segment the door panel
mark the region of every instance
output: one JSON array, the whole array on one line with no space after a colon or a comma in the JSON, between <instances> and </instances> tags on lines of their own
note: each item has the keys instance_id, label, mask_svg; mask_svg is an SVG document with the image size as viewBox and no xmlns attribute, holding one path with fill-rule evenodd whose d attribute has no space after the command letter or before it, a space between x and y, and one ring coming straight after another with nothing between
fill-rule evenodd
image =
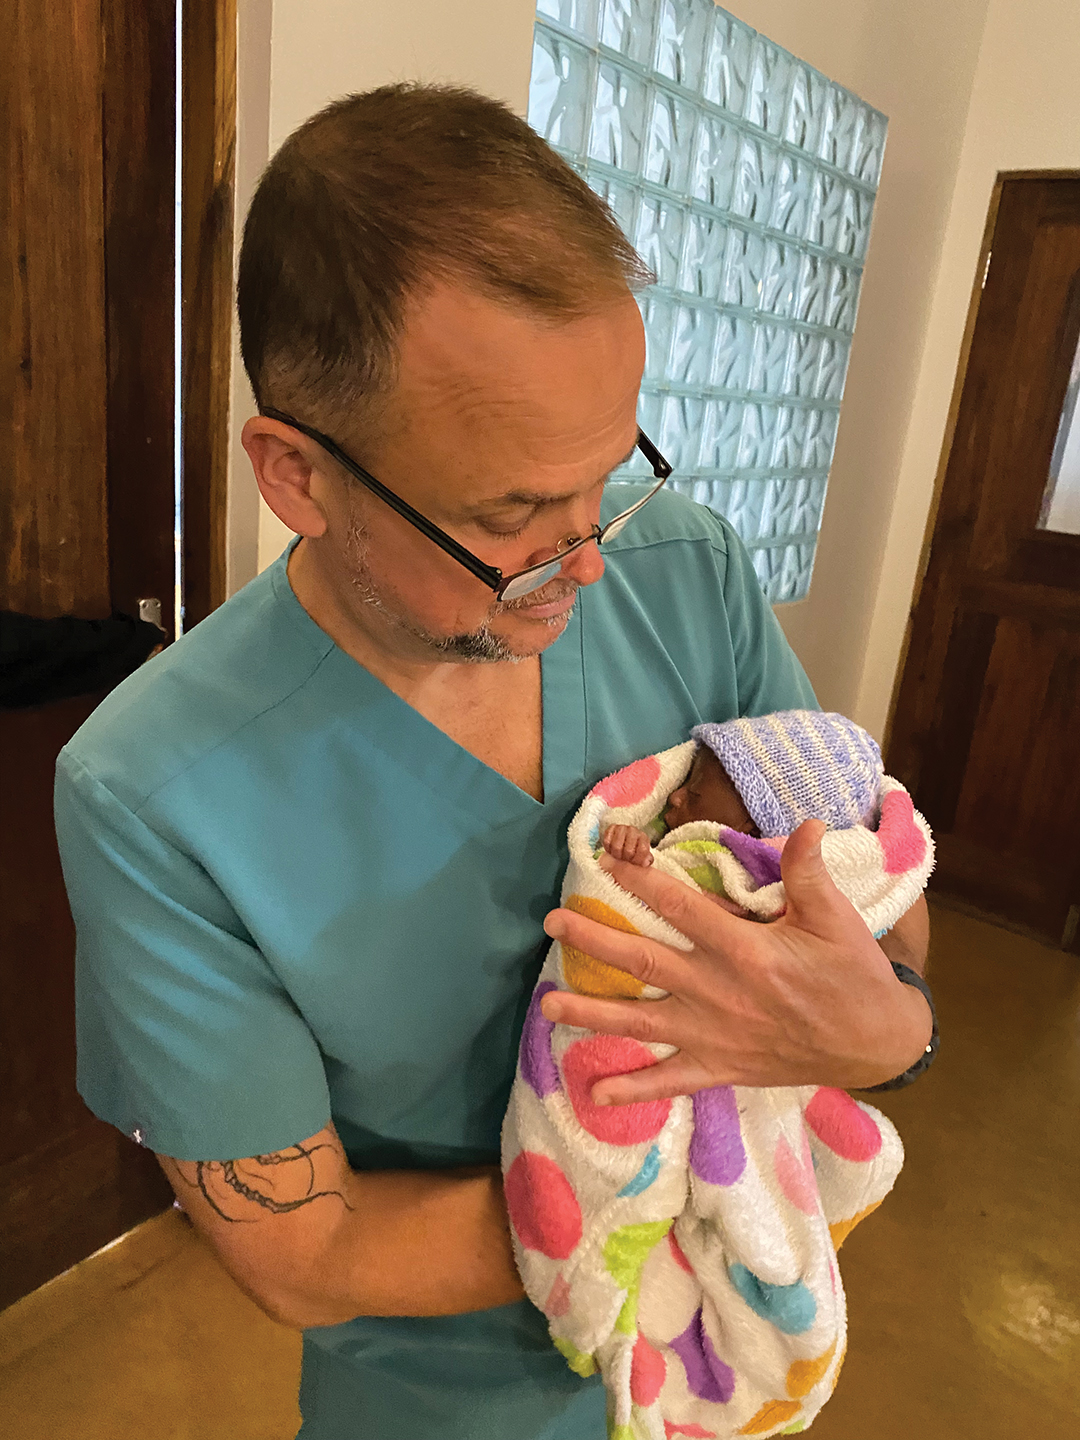
<instances>
[{"instance_id":1,"label":"door panel","mask_svg":"<svg viewBox=\"0 0 1080 1440\"><path fill-rule=\"evenodd\" d=\"M45 6L18 1L13 8L1 88L0 245L8 247L0 307L0 425L6 444L0 494L0 608L41 616L105 617L116 601L130 614L141 595L159 595L166 616L172 611L172 162L160 139L171 136L173 5L122 0L62 0ZM74 1090L73 937L52 823L52 782L56 755L101 697L87 696L0 715L3 816L0 838L0 1305L13 1300L169 1203L170 1191L152 1156L92 1116Z\"/></svg>"},{"instance_id":2,"label":"door panel","mask_svg":"<svg viewBox=\"0 0 1080 1440\"><path fill-rule=\"evenodd\" d=\"M1000 179L989 263L979 301L924 579L915 609L888 751L888 765L909 787L938 835L939 861L933 885L1060 942L1074 932L1080 886L1080 537L1039 530L1039 516L1080 329L1080 176L1023 174Z\"/></svg>"},{"instance_id":3,"label":"door panel","mask_svg":"<svg viewBox=\"0 0 1080 1440\"><path fill-rule=\"evenodd\" d=\"M175 519L173 432L173 279L175 84L175 9L172 1L139 4L129 0L102 0L103 47L104 283L107 315L107 441L110 598L114 609L136 615L140 597L160 599L163 625L172 636L175 581L174 543Z\"/></svg>"},{"instance_id":4,"label":"door panel","mask_svg":"<svg viewBox=\"0 0 1080 1440\"><path fill-rule=\"evenodd\" d=\"M0 107L0 246L4 246L0 301L0 339L5 373L0 388L0 432L6 440L0 497L0 600L4 607L42 616L77 614L91 619L109 614L106 520L105 318L102 268L101 89L100 3L77 0L42 6L16 0L5 41Z\"/></svg>"},{"instance_id":5,"label":"door panel","mask_svg":"<svg viewBox=\"0 0 1080 1440\"><path fill-rule=\"evenodd\" d=\"M0 754L3 758L5 823L0 826L0 960L4 1000L0 1012L0 1097L4 1109L0 1134L0 1306L11 1302L169 1203L171 1194L152 1156L96 1118L85 1107L75 1091L74 995L73 988L74 931L64 891L50 809L55 755L100 699L100 695L74 698L32 710L0 712Z\"/></svg>"}]
</instances>

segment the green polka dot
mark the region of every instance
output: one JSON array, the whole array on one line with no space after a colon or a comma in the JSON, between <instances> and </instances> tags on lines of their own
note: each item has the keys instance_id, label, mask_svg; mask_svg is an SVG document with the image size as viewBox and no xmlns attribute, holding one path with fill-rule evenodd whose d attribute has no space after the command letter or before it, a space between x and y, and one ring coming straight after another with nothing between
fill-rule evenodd
<instances>
[{"instance_id":1,"label":"green polka dot","mask_svg":"<svg viewBox=\"0 0 1080 1440\"><path fill-rule=\"evenodd\" d=\"M552 1336L553 1341L556 1347L563 1355L571 1369L583 1378L587 1378L596 1372L597 1367L593 1355L581 1352L569 1341L557 1336Z\"/></svg>"},{"instance_id":2,"label":"green polka dot","mask_svg":"<svg viewBox=\"0 0 1080 1440\"><path fill-rule=\"evenodd\" d=\"M603 1254L607 1269L619 1286L627 1290L639 1278L641 1269L651 1251L667 1233L673 1223L671 1218L660 1221L646 1222L620 1227L611 1233L605 1242Z\"/></svg>"},{"instance_id":3,"label":"green polka dot","mask_svg":"<svg viewBox=\"0 0 1080 1440\"><path fill-rule=\"evenodd\" d=\"M726 897L726 893L719 872L713 867L707 864L694 866L686 869L685 873L699 885L705 891Z\"/></svg>"},{"instance_id":4,"label":"green polka dot","mask_svg":"<svg viewBox=\"0 0 1080 1440\"><path fill-rule=\"evenodd\" d=\"M614 1327L622 1333L631 1336L636 1333L636 1321L642 1269L650 1252L667 1233L673 1222L668 1220L649 1222L621 1227L610 1234L604 1247L605 1264L618 1285L628 1292Z\"/></svg>"}]
</instances>

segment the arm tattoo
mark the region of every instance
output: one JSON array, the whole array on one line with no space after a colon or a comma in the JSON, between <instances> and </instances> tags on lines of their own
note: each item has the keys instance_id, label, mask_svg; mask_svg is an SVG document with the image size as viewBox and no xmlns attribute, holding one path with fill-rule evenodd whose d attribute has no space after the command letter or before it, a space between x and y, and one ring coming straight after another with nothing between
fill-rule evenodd
<instances>
[{"instance_id":1,"label":"arm tattoo","mask_svg":"<svg viewBox=\"0 0 1080 1440\"><path fill-rule=\"evenodd\" d=\"M295 1145L281 1151L233 1161L172 1162L185 1184L199 1191L219 1217L232 1223L248 1222L260 1219L259 1215L234 1213L246 1202L272 1214L286 1214L324 1198L336 1198L348 1209L352 1209L340 1188L317 1189L316 1162L313 1157L325 1150L340 1155L340 1146L327 1142Z\"/></svg>"}]
</instances>

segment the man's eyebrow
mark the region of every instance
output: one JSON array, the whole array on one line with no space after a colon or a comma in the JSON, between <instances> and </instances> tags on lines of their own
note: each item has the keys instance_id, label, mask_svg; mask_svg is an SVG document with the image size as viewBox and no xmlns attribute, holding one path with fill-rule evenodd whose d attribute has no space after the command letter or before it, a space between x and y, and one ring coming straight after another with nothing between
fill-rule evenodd
<instances>
[{"instance_id":1,"label":"man's eyebrow","mask_svg":"<svg viewBox=\"0 0 1080 1440\"><path fill-rule=\"evenodd\" d=\"M509 506L526 506L536 509L547 508L573 499L580 492L576 491L553 495L549 492L538 492L522 489L516 489L489 497L463 509L464 514L477 514L494 507ZM606 480L614 470L627 462L634 454L637 448L636 439L628 452L615 463L603 478Z\"/></svg>"}]
</instances>

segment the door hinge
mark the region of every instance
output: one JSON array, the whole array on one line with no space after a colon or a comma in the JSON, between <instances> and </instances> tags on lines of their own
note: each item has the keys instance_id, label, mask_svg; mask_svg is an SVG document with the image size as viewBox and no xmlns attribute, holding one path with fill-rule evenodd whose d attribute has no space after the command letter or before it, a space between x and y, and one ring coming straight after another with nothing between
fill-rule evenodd
<instances>
[{"instance_id":1,"label":"door hinge","mask_svg":"<svg viewBox=\"0 0 1080 1440\"><path fill-rule=\"evenodd\" d=\"M155 598L139 598L138 603L138 619L155 625L160 629L164 630L162 622L162 609L160 599Z\"/></svg>"},{"instance_id":2,"label":"door hinge","mask_svg":"<svg viewBox=\"0 0 1080 1440\"><path fill-rule=\"evenodd\" d=\"M987 253L980 289L985 289L992 256L992 250Z\"/></svg>"}]
</instances>

